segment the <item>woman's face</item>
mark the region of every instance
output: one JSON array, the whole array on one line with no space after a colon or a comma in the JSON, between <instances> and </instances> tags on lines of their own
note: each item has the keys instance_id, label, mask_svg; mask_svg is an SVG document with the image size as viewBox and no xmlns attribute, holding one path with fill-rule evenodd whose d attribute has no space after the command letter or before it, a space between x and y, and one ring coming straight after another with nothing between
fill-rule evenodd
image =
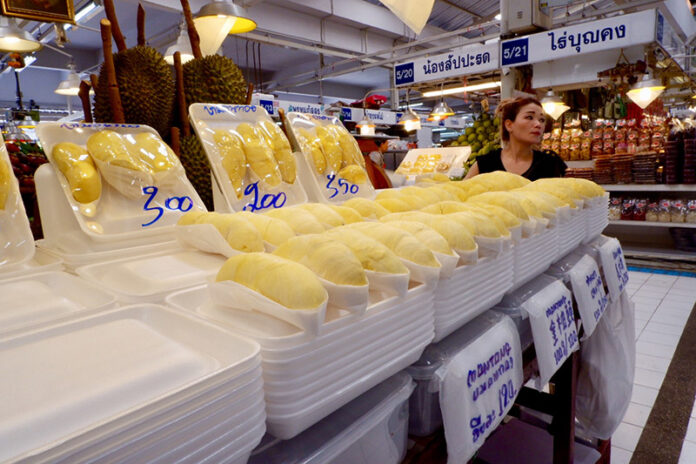
<instances>
[{"instance_id":1,"label":"woman's face","mask_svg":"<svg viewBox=\"0 0 696 464\"><path fill-rule=\"evenodd\" d=\"M545 114L540 106L534 103L530 103L521 107L514 121L508 120L505 121L505 127L510 135L510 139L529 144L537 144L541 142L544 131L546 119Z\"/></svg>"}]
</instances>

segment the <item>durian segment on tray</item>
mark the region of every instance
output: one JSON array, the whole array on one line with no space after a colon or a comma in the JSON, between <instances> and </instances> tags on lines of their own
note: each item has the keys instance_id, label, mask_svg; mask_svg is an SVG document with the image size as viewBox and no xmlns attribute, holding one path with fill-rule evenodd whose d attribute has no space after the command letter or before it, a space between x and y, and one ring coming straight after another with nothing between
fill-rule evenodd
<instances>
[{"instance_id":1,"label":"durian segment on tray","mask_svg":"<svg viewBox=\"0 0 696 464\"><path fill-rule=\"evenodd\" d=\"M98 240L110 240L126 238L131 235L175 225L181 215L189 211L205 210L204 205L190 183L178 158L171 149L151 127L127 124L98 124L45 122L37 126L37 134L50 162L54 167L60 183L83 231Z\"/></svg>"},{"instance_id":2,"label":"durian segment on tray","mask_svg":"<svg viewBox=\"0 0 696 464\"><path fill-rule=\"evenodd\" d=\"M303 188L299 181L296 155L292 151L291 145L283 130L274 123L263 107L252 105L193 104L190 108L189 116L208 156L213 172L224 195L233 210L262 211L305 202L307 198Z\"/></svg>"},{"instance_id":3,"label":"durian segment on tray","mask_svg":"<svg viewBox=\"0 0 696 464\"><path fill-rule=\"evenodd\" d=\"M307 168L308 181L311 185L309 196L316 201L337 203L353 197L373 198L375 193L366 171L364 158L357 143L353 137L337 118L290 112L286 117L294 142L303 155L303 160Z\"/></svg>"}]
</instances>

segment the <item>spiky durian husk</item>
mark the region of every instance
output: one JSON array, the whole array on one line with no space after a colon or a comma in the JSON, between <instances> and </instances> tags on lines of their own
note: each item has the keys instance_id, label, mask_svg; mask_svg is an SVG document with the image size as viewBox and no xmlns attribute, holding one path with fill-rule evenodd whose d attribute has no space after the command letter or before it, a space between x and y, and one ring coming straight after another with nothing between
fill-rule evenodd
<instances>
[{"instance_id":1,"label":"spiky durian husk","mask_svg":"<svg viewBox=\"0 0 696 464\"><path fill-rule=\"evenodd\" d=\"M180 160L185 170L187 177L210 212L214 209L213 201L211 175L211 169L209 161L199 140L195 135L180 138Z\"/></svg>"},{"instance_id":2,"label":"spiky durian husk","mask_svg":"<svg viewBox=\"0 0 696 464\"><path fill-rule=\"evenodd\" d=\"M230 58L218 55L210 55L202 58L191 60L183 65L184 85L187 106L196 103L242 104L246 101L247 85L240 70Z\"/></svg>"},{"instance_id":3,"label":"spiky durian husk","mask_svg":"<svg viewBox=\"0 0 696 464\"><path fill-rule=\"evenodd\" d=\"M175 99L175 86L171 68L164 60L161 54L151 47L145 46L136 46L113 55L118 85L126 123L135 124L144 124L153 127L166 140L169 136ZM94 118L96 122L114 122L109 102L107 81L102 64L99 77L99 83L95 91Z\"/></svg>"}]
</instances>

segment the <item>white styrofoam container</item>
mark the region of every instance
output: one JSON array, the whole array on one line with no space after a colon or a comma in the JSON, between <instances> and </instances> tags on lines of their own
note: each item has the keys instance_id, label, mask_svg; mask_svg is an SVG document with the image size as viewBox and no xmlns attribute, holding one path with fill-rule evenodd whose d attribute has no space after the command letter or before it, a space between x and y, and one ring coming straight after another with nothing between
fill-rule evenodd
<instances>
[{"instance_id":1,"label":"white styrofoam container","mask_svg":"<svg viewBox=\"0 0 696 464\"><path fill-rule=\"evenodd\" d=\"M71 317L88 314L116 307L115 296L75 276L62 272L55 271L29 275L0 281L0 340L24 330L35 329L56 323Z\"/></svg>"},{"instance_id":2,"label":"white styrofoam container","mask_svg":"<svg viewBox=\"0 0 696 464\"><path fill-rule=\"evenodd\" d=\"M232 335L216 326L181 312L155 305L140 305L116 309L62 323L46 329L23 333L0 343L0 369L14 381L0 384L0 401L3 412L0 425L1 442L9 444L0 448L0 459L24 457L39 453L116 421L126 423L144 415L150 415L179 397L205 388L218 377L242 371L258 357L259 346L252 341Z\"/></svg>"},{"instance_id":3,"label":"white styrofoam container","mask_svg":"<svg viewBox=\"0 0 696 464\"><path fill-rule=\"evenodd\" d=\"M260 445L252 454L249 464L274 464L289 463L316 464L328 462L360 464L397 464L403 459L406 450L408 415L408 399L414 387L409 376L402 372L391 377L344 406L293 439L281 442L268 434Z\"/></svg>"},{"instance_id":4,"label":"white styrofoam container","mask_svg":"<svg viewBox=\"0 0 696 464\"><path fill-rule=\"evenodd\" d=\"M556 260L560 250L559 237L559 231L557 227L545 229L542 233L539 233L529 238L524 238L513 246L514 262L514 270L512 290L516 289L529 281L545 270L552 262Z\"/></svg>"},{"instance_id":5,"label":"white styrofoam container","mask_svg":"<svg viewBox=\"0 0 696 464\"><path fill-rule=\"evenodd\" d=\"M85 279L107 289L116 294L119 300L126 303L149 302L162 302L167 294L182 289L202 284L216 275L226 259L222 256L190 250L183 250L172 253L163 253L122 259L87 265L76 269L76 273Z\"/></svg>"},{"instance_id":6,"label":"white styrofoam container","mask_svg":"<svg viewBox=\"0 0 696 464\"><path fill-rule=\"evenodd\" d=\"M55 271L59 271L63 270L63 260L59 257L42 249L37 247L31 260L25 262L8 268L0 268L0 280L11 279L18 277L44 272Z\"/></svg>"},{"instance_id":7,"label":"white styrofoam container","mask_svg":"<svg viewBox=\"0 0 696 464\"><path fill-rule=\"evenodd\" d=\"M571 210L571 216L569 220L563 221L558 225L559 243L559 254L562 256L570 252L583 242L587 233L587 229L585 221L586 214L586 210L580 207L573 210Z\"/></svg>"}]
</instances>

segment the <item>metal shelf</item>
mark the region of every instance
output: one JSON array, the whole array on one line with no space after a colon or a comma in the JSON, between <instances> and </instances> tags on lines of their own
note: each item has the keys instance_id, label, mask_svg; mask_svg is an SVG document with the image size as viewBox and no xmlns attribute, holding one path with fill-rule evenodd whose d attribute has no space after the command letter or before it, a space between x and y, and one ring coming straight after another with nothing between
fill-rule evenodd
<instances>
[{"instance_id":1,"label":"metal shelf","mask_svg":"<svg viewBox=\"0 0 696 464\"><path fill-rule=\"evenodd\" d=\"M661 259L685 261L692 261L696 262L696 253L694 252L680 251L673 248L660 248L637 245L622 242L622 248L625 256L628 258L632 257L637 258Z\"/></svg>"},{"instance_id":2,"label":"metal shelf","mask_svg":"<svg viewBox=\"0 0 696 464\"><path fill-rule=\"evenodd\" d=\"M645 191L668 192L678 192L682 191L691 192L696 192L696 184L602 184L601 186L605 191Z\"/></svg>"},{"instance_id":3,"label":"metal shelf","mask_svg":"<svg viewBox=\"0 0 696 464\"><path fill-rule=\"evenodd\" d=\"M609 221L609 225L621 226L638 227L658 227L669 228L673 227L686 228L696 228L696 224L692 223L683 223L661 222L638 221L624 220L613 221Z\"/></svg>"}]
</instances>

